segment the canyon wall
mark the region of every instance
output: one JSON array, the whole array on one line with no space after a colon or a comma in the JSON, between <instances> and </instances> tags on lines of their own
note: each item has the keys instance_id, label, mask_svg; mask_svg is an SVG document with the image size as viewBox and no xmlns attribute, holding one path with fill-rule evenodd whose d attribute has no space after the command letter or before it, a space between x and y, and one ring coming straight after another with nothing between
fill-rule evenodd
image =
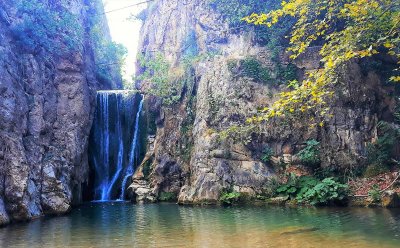
<instances>
[{"instance_id":1,"label":"canyon wall","mask_svg":"<svg viewBox=\"0 0 400 248\"><path fill-rule=\"evenodd\" d=\"M324 126L311 127L308 118L292 123L277 120L264 124L262 135L254 135L248 143L241 137L225 140L220 138L220 132L232 125L242 123L256 112L258 108L274 102L276 93L286 89L286 85L272 83L278 79L276 71L278 64L285 70L294 65L296 76L301 78L306 71L320 67L318 48L312 48L295 61L290 61L284 51L279 51L278 58L264 46L258 45L252 31L235 31L230 28L221 15L211 8L207 1L195 0L184 1L174 0L160 0L150 4L145 13L146 18L142 28L139 54L154 58L156 53L162 54L173 67L178 67L184 57L193 54L199 55L212 54L194 65L191 71L189 81L183 88L179 103L169 106L161 105L157 98L148 96L146 109L150 124L154 121L157 126L156 132L149 135L147 156L133 178L133 183L130 187L133 199L139 202L151 202L168 198L183 203L216 203L222 192L235 191L254 196L262 193L282 162L286 164L298 164L298 159L293 155L304 147L304 141L315 139L321 142L322 168L332 168L350 172L365 161L366 147L368 143L377 139L377 125L380 120L392 121L396 100L393 96L394 87L388 85L384 86L380 76L372 70L366 71L357 63L351 64L344 70L337 86L337 93L329 104L333 115ZM270 79L263 83L253 77L241 75L243 63L248 58L257 60L263 67L269 69ZM270 146L274 154L270 163L262 161L263 149Z\"/></svg>"},{"instance_id":2,"label":"canyon wall","mask_svg":"<svg viewBox=\"0 0 400 248\"><path fill-rule=\"evenodd\" d=\"M39 3L48 3L53 9L64 8L77 16L78 25L82 27L81 46L73 52L59 54L54 51L30 51L19 45L14 32L16 26L24 20L18 13L18 1L0 0L0 144L0 225L13 221L24 221L46 214L61 214L70 210L71 206L82 201L82 185L86 183L88 171L87 153L89 136L95 104L96 90L119 86L105 85L99 82L96 76L94 49L90 36L91 28L88 24L89 12L100 15L104 20L103 29L104 37L109 36L101 1L70 0L66 1L39 1ZM93 11L93 4L97 5Z\"/></svg>"}]
</instances>

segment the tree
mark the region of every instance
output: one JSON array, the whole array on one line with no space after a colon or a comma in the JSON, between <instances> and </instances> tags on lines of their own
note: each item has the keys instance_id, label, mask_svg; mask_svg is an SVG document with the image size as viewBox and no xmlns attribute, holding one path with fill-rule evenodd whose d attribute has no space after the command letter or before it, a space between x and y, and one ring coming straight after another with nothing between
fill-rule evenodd
<instances>
[{"instance_id":1,"label":"tree","mask_svg":"<svg viewBox=\"0 0 400 248\"><path fill-rule=\"evenodd\" d=\"M64 7L60 4L50 4L44 1L34 0L17 0L16 8L17 16L21 19L12 24L11 30L13 35L16 39L18 45L23 49L36 54L40 53L43 50L57 55L61 55L79 51L82 47L83 30L77 16Z\"/></svg>"},{"instance_id":2,"label":"tree","mask_svg":"<svg viewBox=\"0 0 400 248\"><path fill-rule=\"evenodd\" d=\"M301 113L311 109L319 116L323 116L328 113L327 102L334 93L334 85L337 80L339 71L351 60L364 58L379 54L384 54L394 57L398 62L400 58L400 52L399 48L400 42L400 0L292 0L282 2L281 8L267 13L253 14L244 18L244 20L255 25L265 25L271 28L283 18L289 16L297 19L290 36L290 44L287 50L292 54L290 58L294 59L304 52L317 41L324 43L319 52L321 52L323 67L307 74L305 80L301 82L294 81L290 82L290 90L280 93L280 98L270 106L263 109L261 113L248 121L253 122L260 122L274 117L285 116L297 112ZM395 82L400 82L399 66L397 66L389 80Z\"/></svg>"}]
</instances>

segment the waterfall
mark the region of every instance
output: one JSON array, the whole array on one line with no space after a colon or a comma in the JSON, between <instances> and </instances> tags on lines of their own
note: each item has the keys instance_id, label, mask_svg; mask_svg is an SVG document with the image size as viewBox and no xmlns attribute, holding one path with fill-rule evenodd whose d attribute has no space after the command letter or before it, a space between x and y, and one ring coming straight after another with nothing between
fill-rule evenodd
<instances>
[{"instance_id":1,"label":"waterfall","mask_svg":"<svg viewBox=\"0 0 400 248\"><path fill-rule=\"evenodd\" d=\"M143 106L144 97L132 91L99 91L97 95L97 107L89 142L89 153L91 168L95 170L93 183L94 195L94 201L124 200L126 185L130 175L132 176L139 161L139 154L138 150L140 135L140 117Z\"/></svg>"},{"instance_id":2,"label":"waterfall","mask_svg":"<svg viewBox=\"0 0 400 248\"><path fill-rule=\"evenodd\" d=\"M109 97L108 93L104 92L104 93L100 94L100 109L102 110L100 118L102 123L104 124L103 132L101 134L101 144L102 142L101 151L102 159L101 168L97 168L100 172L104 172L101 184L100 183L101 197L102 201L108 200L107 194L108 190L108 185L109 169L108 171L109 163L109 111L109 107L108 103Z\"/></svg>"},{"instance_id":3,"label":"waterfall","mask_svg":"<svg viewBox=\"0 0 400 248\"><path fill-rule=\"evenodd\" d=\"M138 143L139 126L140 114L142 110L143 107L144 97L142 96L136 116L136 121L135 126L133 139L130 151L129 161L128 168L125 174L125 176L122 183L122 187L121 194L119 199L124 201L126 185L128 178L132 176L135 168L134 169L134 164L136 156L136 150Z\"/></svg>"},{"instance_id":4,"label":"waterfall","mask_svg":"<svg viewBox=\"0 0 400 248\"><path fill-rule=\"evenodd\" d=\"M123 156L123 143L121 118L120 114L121 102L121 95L117 95L117 100L116 104L117 108L117 114L116 112L117 118L117 133L119 148L118 146L117 166L117 170L112 179L107 192L107 198L109 201L110 197L111 191L121 172L123 168L122 162Z\"/></svg>"}]
</instances>

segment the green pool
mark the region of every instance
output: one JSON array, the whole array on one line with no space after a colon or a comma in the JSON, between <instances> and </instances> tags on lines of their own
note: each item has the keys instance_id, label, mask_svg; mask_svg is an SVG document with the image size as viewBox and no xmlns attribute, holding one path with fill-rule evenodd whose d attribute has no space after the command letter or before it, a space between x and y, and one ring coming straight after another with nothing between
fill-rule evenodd
<instances>
[{"instance_id":1,"label":"green pool","mask_svg":"<svg viewBox=\"0 0 400 248\"><path fill-rule=\"evenodd\" d=\"M400 247L400 210L352 208L318 208L254 207L233 207L229 208L209 207L189 207L172 204L135 205L128 203L90 203L75 209L67 216L40 219L27 223L13 225L0 229L0 247Z\"/></svg>"}]
</instances>

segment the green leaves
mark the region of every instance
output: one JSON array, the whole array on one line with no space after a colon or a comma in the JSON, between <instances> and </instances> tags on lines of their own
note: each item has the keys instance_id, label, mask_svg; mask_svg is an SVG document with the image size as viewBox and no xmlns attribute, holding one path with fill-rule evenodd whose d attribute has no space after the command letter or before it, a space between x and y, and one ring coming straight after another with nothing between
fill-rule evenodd
<instances>
[{"instance_id":1,"label":"green leaves","mask_svg":"<svg viewBox=\"0 0 400 248\"><path fill-rule=\"evenodd\" d=\"M303 164L310 166L314 166L319 165L320 161L320 152L319 147L320 143L318 141L314 140L310 140L306 142L307 146L298 153L297 154L297 155Z\"/></svg>"},{"instance_id":2,"label":"green leaves","mask_svg":"<svg viewBox=\"0 0 400 248\"><path fill-rule=\"evenodd\" d=\"M62 55L66 53L80 51L82 44L83 31L82 24L78 22L78 17L62 6L55 4L50 5L37 0L19 0L17 7L17 13L21 20L14 23L11 29L14 36L17 40L18 45L23 49L33 53L39 53L43 50L58 55Z\"/></svg>"},{"instance_id":3,"label":"green leaves","mask_svg":"<svg viewBox=\"0 0 400 248\"><path fill-rule=\"evenodd\" d=\"M272 157L274 153L272 149L271 148L267 146L268 147L265 147L263 151L263 155L261 157L261 162L262 160L265 164L266 163L270 162L271 158Z\"/></svg>"},{"instance_id":4,"label":"green leaves","mask_svg":"<svg viewBox=\"0 0 400 248\"><path fill-rule=\"evenodd\" d=\"M326 178L320 181L313 177L307 176L302 176L298 178L292 176L287 183L279 187L276 192L281 195L288 196L292 199L296 200L300 203L304 202L313 205L322 205L326 204L331 203L337 200L342 200L346 197L347 193L348 186L337 182L332 178Z\"/></svg>"},{"instance_id":5,"label":"green leaves","mask_svg":"<svg viewBox=\"0 0 400 248\"><path fill-rule=\"evenodd\" d=\"M147 58L140 56L138 60L142 70L141 74L134 78L134 80L139 80L146 84L145 90L149 93L155 96L162 98L164 104L169 105L173 104L179 101L181 96L180 95L183 86L183 82L181 81L179 77L175 77L175 75L184 74L184 72L174 71L176 72L171 71L171 66L161 53L157 53L154 58Z\"/></svg>"},{"instance_id":6,"label":"green leaves","mask_svg":"<svg viewBox=\"0 0 400 248\"><path fill-rule=\"evenodd\" d=\"M301 0L282 1L281 7L272 11L260 11L259 14L253 13L243 19L255 25L264 25L268 27L274 27L280 23L284 22L283 18L291 17L296 19L290 37L290 45L287 50L291 53L291 58L295 59L309 48L324 43L319 52L322 57L323 66L318 70L308 74L298 87L286 92L282 92L278 100L250 121L261 122L269 119L296 113L301 116L303 112L309 111L319 117L329 116L329 110L326 105L335 93L333 87L339 77L338 72L351 60L364 58L379 54L390 57L396 61L400 61L400 21L400 6L399 1L385 0L334 0L330 1L322 0L315 1ZM400 62L390 76L390 81L400 82Z\"/></svg>"},{"instance_id":7,"label":"green leaves","mask_svg":"<svg viewBox=\"0 0 400 248\"><path fill-rule=\"evenodd\" d=\"M238 202L241 195L239 192L227 192L222 194L219 200L223 205L231 205L236 202Z\"/></svg>"}]
</instances>

